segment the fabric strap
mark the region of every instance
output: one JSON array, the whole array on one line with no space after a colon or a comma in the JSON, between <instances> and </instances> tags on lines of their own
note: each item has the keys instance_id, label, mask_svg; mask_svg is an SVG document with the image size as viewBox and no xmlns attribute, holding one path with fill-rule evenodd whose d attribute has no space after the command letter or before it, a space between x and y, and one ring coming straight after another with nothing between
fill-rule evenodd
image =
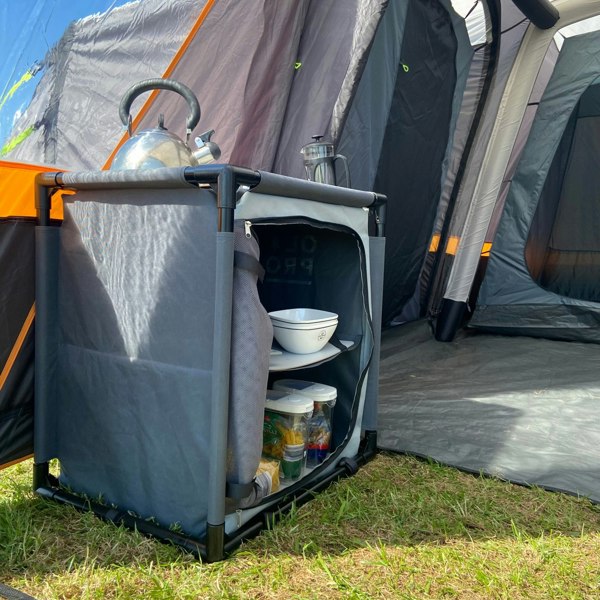
<instances>
[{"instance_id":1,"label":"fabric strap","mask_svg":"<svg viewBox=\"0 0 600 600\"><path fill-rule=\"evenodd\" d=\"M234 251L234 263L235 267L248 271L256 275L261 282L264 280L265 270L258 260L252 256L246 253L238 251Z\"/></svg>"}]
</instances>

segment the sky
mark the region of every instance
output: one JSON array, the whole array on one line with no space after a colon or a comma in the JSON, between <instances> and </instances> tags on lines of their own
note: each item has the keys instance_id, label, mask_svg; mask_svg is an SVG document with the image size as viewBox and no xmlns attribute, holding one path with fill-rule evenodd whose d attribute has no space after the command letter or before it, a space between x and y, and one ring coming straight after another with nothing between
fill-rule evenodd
<instances>
[{"instance_id":1,"label":"sky","mask_svg":"<svg viewBox=\"0 0 600 600\"><path fill-rule=\"evenodd\" d=\"M0 149L11 136L14 121L26 108L44 71L34 67L37 64L42 65L46 53L58 42L69 23L74 20L124 4L128 0L0 0ZM32 68L36 74L32 77L26 73Z\"/></svg>"}]
</instances>

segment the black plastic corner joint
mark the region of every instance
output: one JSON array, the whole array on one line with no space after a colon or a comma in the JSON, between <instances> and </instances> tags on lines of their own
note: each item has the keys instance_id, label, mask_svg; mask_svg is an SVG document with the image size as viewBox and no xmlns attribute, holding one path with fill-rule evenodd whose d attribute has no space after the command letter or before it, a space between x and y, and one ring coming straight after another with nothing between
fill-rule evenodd
<instances>
[{"instance_id":1,"label":"black plastic corner joint","mask_svg":"<svg viewBox=\"0 0 600 600\"><path fill-rule=\"evenodd\" d=\"M358 472L359 468L358 462L354 458L345 457L340 460L339 466L344 469L347 475L352 476Z\"/></svg>"},{"instance_id":2,"label":"black plastic corner joint","mask_svg":"<svg viewBox=\"0 0 600 600\"><path fill-rule=\"evenodd\" d=\"M234 226L234 214L236 199L237 183L234 168L228 165L222 165L217 180L217 197L218 221L218 231L223 232L233 232Z\"/></svg>"},{"instance_id":3,"label":"black plastic corner joint","mask_svg":"<svg viewBox=\"0 0 600 600\"><path fill-rule=\"evenodd\" d=\"M363 454L367 455L367 459L368 458L377 453L378 434L376 430L367 430L364 432L363 443Z\"/></svg>"},{"instance_id":4,"label":"black plastic corner joint","mask_svg":"<svg viewBox=\"0 0 600 600\"><path fill-rule=\"evenodd\" d=\"M233 167L229 165L221 165L221 170L217 179L218 193L217 206L221 209L229 209L233 210L235 208L237 183L236 178L235 171Z\"/></svg>"},{"instance_id":5,"label":"black plastic corner joint","mask_svg":"<svg viewBox=\"0 0 600 600\"><path fill-rule=\"evenodd\" d=\"M225 558L224 549L225 541L224 524L216 525L207 524L206 539L206 555L207 561L211 563L220 561Z\"/></svg>"},{"instance_id":6,"label":"black plastic corner joint","mask_svg":"<svg viewBox=\"0 0 600 600\"><path fill-rule=\"evenodd\" d=\"M32 484L34 493L41 488L49 487L50 483L49 462L43 462L41 463L33 463L33 479Z\"/></svg>"}]
</instances>

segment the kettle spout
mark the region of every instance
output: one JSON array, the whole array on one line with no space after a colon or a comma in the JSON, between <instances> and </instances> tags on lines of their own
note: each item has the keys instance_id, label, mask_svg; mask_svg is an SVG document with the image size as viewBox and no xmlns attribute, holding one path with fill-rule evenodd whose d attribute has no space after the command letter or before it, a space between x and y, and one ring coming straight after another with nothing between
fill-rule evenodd
<instances>
[{"instance_id":1,"label":"kettle spout","mask_svg":"<svg viewBox=\"0 0 600 600\"><path fill-rule=\"evenodd\" d=\"M194 158L196 159L199 165L208 163L219 159L221 155L221 148L214 142L210 141L211 136L214 134L214 130L210 130L195 138L195 142L198 148L193 153Z\"/></svg>"}]
</instances>

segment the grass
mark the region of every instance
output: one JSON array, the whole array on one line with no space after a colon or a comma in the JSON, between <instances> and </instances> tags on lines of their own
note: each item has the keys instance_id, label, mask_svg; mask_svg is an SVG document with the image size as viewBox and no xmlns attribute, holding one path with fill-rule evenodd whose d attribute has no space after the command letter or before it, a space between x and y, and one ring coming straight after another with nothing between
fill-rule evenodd
<instances>
[{"instance_id":1,"label":"grass","mask_svg":"<svg viewBox=\"0 0 600 600\"><path fill-rule=\"evenodd\" d=\"M69 598L95 599L114 598L187 599L206 598L255 599L417 598L600 599L600 508L582 499L468 475L449 468L403 456L381 454L354 477L340 481L301 508L291 512L282 522L242 546L229 560L216 564L203 564L174 548L34 496L30 491L31 463L19 464L0 473L0 580L40 599Z\"/></svg>"}]
</instances>

